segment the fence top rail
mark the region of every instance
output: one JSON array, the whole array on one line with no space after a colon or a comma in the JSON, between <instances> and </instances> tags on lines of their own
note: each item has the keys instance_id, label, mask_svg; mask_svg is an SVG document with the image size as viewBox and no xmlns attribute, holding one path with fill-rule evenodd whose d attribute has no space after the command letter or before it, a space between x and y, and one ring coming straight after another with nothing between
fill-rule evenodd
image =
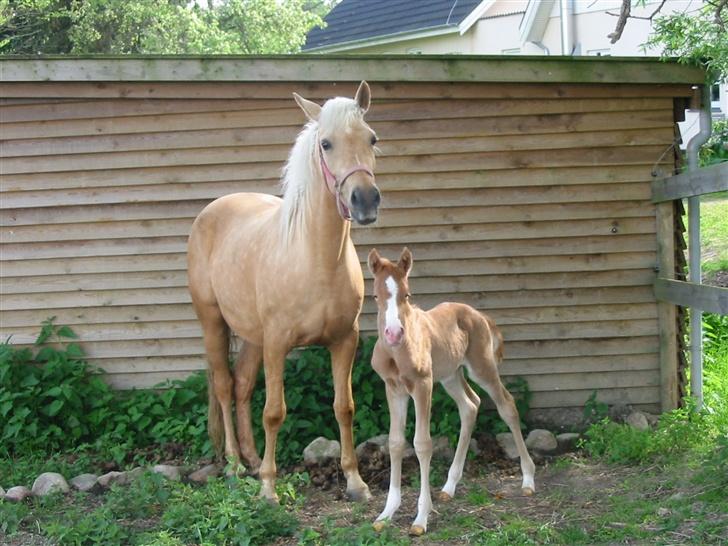
<instances>
[{"instance_id":1,"label":"fence top rail","mask_svg":"<svg viewBox=\"0 0 728 546\"><path fill-rule=\"evenodd\" d=\"M652 201L656 203L728 190L728 161L686 172L666 178L652 180Z\"/></svg>"},{"instance_id":2,"label":"fence top rail","mask_svg":"<svg viewBox=\"0 0 728 546\"><path fill-rule=\"evenodd\" d=\"M358 81L364 79L372 81L389 81L553 83L630 84L676 84L703 85L706 73L700 68L654 58L636 57L482 56L464 55L383 55L379 56L347 55L308 55L276 56L0 56L0 82L187 81Z\"/></svg>"}]
</instances>

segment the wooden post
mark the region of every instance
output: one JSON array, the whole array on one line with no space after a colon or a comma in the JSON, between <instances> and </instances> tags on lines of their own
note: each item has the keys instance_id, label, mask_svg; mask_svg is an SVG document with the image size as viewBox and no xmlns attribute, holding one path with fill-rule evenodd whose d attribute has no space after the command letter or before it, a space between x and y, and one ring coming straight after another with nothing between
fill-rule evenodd
<instances>
[{"instance_id":1,"label":"wooden post","mask_svg":"<svg viewBox=\"0 0 728 546\"><path fill-rule=\"evenodd\" d=\"M661 410L665 412L677 408L679 400L678 379L677 311L675 304L663 301L658 301L658 323L660 342L660 390ZM658 244L658 260L659 278L675 279L674 211L673 202L664 202L656 205L656 232Z\"/></svg>"}]
</instances>

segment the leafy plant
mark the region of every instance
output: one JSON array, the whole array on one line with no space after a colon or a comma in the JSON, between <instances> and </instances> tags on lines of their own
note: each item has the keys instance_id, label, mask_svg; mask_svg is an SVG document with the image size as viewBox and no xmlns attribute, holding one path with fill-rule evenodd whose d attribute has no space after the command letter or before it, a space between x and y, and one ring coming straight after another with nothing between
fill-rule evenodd
<instances>
[{"instance_id":1,"label":"leafy plant","mask_svg":"<svg viewBox=\"0 0 728 546\"><path fill-rule=\"evenodd\" d=\"M585 423L593 423L604 419L608 413L608 405L605 403L597 400L597 392L595 389L585 403L583 412Z\"/></svg>"}]
</instances>

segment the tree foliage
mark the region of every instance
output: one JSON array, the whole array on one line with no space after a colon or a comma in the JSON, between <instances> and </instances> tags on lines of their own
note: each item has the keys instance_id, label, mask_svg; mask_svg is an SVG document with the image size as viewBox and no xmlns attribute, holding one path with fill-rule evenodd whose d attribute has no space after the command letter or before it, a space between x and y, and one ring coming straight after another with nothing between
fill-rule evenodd
<instances>
[{"instance_id":1,"label":"tree foliage","mask_svg":"<svg viewBox=\"0 0 728 546\"><path fill-rule=\"evenodd\" d=\"M327 5L327 0L228 0L209 2L206 7L180 0L0 0L0 53L27 54L263 54L299 52L308 30L323 23L321 16Z\"/></svg>"}]
</instances>

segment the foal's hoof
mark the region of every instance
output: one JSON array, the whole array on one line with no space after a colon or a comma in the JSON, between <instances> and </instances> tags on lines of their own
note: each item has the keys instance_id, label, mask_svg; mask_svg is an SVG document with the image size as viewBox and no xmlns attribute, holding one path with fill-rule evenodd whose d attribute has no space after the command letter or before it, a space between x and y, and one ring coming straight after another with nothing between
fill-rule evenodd
<instances>
[{"instance_id":1,"label":"foal's hoof","mask_svg":"<svg viewBox=\"0 0 728 546\"><path fill-rule=\"evenodd\" d=\"M522 494L525 496L533 496L535 492L531 487L525 487L523 488L522 489Z\"/></svg>"},{"instance_id":2,"label":"foal's hoof","mask_svg":"<svg viewBox=\"0 0 728 546\"><path fill-rule=\"evenodd\" d=\"M438 500L445 503L451 501L453 497L451 495L444 491L440 491L438 494Z\"/></svg>"},{"instance_id":3,"label":"foal's hoof","mask_svg":"<svg viewBox=\"0 0 728 546\"><path fill-rule=\"evenodd\" d=\"M384 520L378 520L374 522L373 523L373 529L377 532L381 532L386 526L386 521Z\"/></svg>"},{"instance_id":4,"label":"foal's hoof","mask_svg":"<svg viewBox=\"0 0 728 546\"><path fill-rule=\"evenodd\" d=\"M371 498L371 494L368 486L364 483L363 487L346 491L346 497L350 500L356 502L368 502Z\"/></svg>"},{"instance_id":5,"label":"foal's hoof","mask_svg":"<svg viewBox=\"0 0 728 546\"><path fill-rule=\"evenodd\" d=\"M425 529L422 526L418 525L412 525L409 531L409 535L414 536L421 536L425 533Z\"/></svg>"}]
</instances>

